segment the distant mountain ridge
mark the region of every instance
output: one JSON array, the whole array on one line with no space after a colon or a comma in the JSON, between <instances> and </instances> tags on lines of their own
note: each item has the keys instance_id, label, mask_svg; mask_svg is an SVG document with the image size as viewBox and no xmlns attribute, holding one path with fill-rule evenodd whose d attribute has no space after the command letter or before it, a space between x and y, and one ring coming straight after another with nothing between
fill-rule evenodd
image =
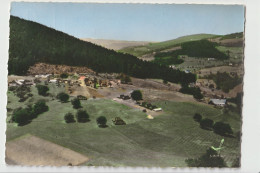
<instances>
[{"instance_id":1,"label":"distant mountain ridge","mask_svg":"<svg viewBox=\"0 0 260 173\"><path fill-rule=\"evenodd\" d=\"M127 47L138 46L143 46L148 44L152 42L144 41L132 41L120 40L116 40L100 39L86 38L82 38L81 40L93 43L94 44L99 45L108 49L119 50Z\"/></svg>"},{"instance_id":2,"label":"distant mountain ridge","mask_svg":"<svg viewBox=\"0 0 260 173\"><path fill-rule=\"evenodd\" d=\"M204 39L214 38L218 36L219 35L207 34L193 34L195 35L191 35L179 37L178 38L160 42L152 43L142 46L136 46L124 48L120 50L119 51L119 52L128 53L138 57L142 56L146 54L152 53L157 51L161 51L167 49L169 49L175 47L180 46L181 42L182 43L193 41L196 41Z\"/></svg>"}]
</instances>

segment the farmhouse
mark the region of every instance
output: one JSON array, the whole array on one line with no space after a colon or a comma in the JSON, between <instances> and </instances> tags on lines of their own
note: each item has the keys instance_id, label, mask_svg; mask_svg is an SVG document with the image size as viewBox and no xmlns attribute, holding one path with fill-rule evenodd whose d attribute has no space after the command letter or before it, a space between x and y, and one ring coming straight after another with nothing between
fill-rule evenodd
<instances>
[{"instance_id":1,"label":"farmhouse","mask_svg":"<svg viewBox=\"0 0 260 173\"><path fill-rule=\"evenodd\" d=\"M225 106L226 102L226 99L210 99L209 104L213 104L219 106Z\"/></svg>"},{"instance_id":2,"label":"farmhouse","mask_svg":"<svg viewBox=\"0 0 260 173\"><path fill-rule=\"evenodd\" d=\"M55 79L51 79L53 80L49 80L49 83L57 83L57 80Z\"/></svg>"},{"instance_id":3,"label":"farmhouse","mask_svg":"<svg viewBox=\"0 0 260 173\"><path fill-rule=\"evenodd\" d=\"M162 111L162 108L157 108L153 109L153 111L158 112Z\"/></svg>"}]
</instances>

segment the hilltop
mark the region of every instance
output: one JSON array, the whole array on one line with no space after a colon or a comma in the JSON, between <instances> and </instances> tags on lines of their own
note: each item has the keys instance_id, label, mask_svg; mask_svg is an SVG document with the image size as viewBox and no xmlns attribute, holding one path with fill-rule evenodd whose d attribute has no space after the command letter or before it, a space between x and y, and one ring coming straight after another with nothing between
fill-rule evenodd
<instances>
[{"instance_id":1,"label":"hilltop","mask_svg":"<svg viewBox=\"0 0 260 173\"><path fill-rule=\"evenodd\" d=\"M94 44L99 45L108 49L119 50L127 47L138 46L144 46L150 43L151 42L143 41L131 41L119 40L115 40L99 39L88 38L85 38L81 39L81 40L93 43Z\"/></svg>"},{"instance_id":2,"label":"hilltop","mask_svg":"<svg viewBox=\"0 0 260 173\"><path fill-rule=\"evenodd\" d=\"M119 51L120 52L128 53L136 56L140 56L151 53L156 52L163 50L168 49L179 46L182 42L183 43L191 41L195 41L205 39L214 38L218 36L219 35L207 34L196 34L194 35L190 35L177 38L166 41L153 43L149 43L148 45L140 46L136 46L124 48Z\"/></svg>"}]
</instances>

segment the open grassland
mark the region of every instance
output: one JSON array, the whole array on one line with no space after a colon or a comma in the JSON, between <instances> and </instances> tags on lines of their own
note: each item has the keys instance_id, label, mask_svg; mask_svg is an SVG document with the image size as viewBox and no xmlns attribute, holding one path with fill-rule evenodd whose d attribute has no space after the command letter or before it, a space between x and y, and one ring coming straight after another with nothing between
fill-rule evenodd
<instances>
[{"instance_id":1,"label":"open grassland","mask_svg":"<svg viewBox=\"0 0 260 173\"><path fill-rule=\"evenodd\" d=\"M76 110L72 108L71 102L62 103L48 96L46 98L49 111L40 115L30 123L24 126L18 126L14 123L7 123L7 142L29 133L33 135L78 152L86 156L90 159L85 165L106 166L145 166L152 167L156 166L165 167L183 167L187 166L184 159L197 157L204 153L210 145L218 146L220 141L223 137L216 134L211 131L203 130L200 128L198 123L193 120L193 115L198 112L204 117L208 117L216 121L222 120L229 123L235 132L240 130L240 116L234 113L223 113L222 109L217 109L210 106L192 103L165 101L155 102L158 107L162 107L164 111L162 115L156 117L152 120L146 118L146 114L137 109L133 109L126 106L107 99L90 99L86 101L81 101L82 107L90 114L90 122L84 123L74 123L66 124L64 120L64 115L68 112L75 114ZM231 138L225 137L224 149L221 154L223 155L230 166L233 161L240 153L240 142L235 138ZM100 116L104 116L108 119L107 128L99 128L96 122L96 118ZM8 100L12 102L7 104L9 108L17 107L16 102L20 104L17 97L12 95L12 93L8 93ZM116 126L112 123L112 119L119 116L128 124L124 126ZM32 92L34 100L41 99L33 88ZM55 89L50 87L50 93L56 93L64 88Z\"/></svg>"},{"instance_id":2,"label":"open grassland","mask_svg":"<svg viewBox=\"0 0 260 173\"><path fill-rule=\"evenodd\" d=\"M135 56L142 56L142 55L151 53L155 51L160 51L165 49L169 49L173 47L179 46L179 44L186 42L199 40L204 39L206 39L216 37L216 35L206 34L195 34L197 35L192 35L188 36L180 37L176 39L166 41L162 42L155 43L151 43L147 45L143 46L139 46L129 47L119 50L119 52L122 52L134 55Z\"/></svg>"},{"instance_id":3,"label":"open grassland","mask_svg":"<svg viewBox=\"0 0 260 173\"><path fill-rule=\"evenodd\" d=\"M230 58L229 58L231 62L235 63L239 63L243 61L243 52L244 48L242 47L232 47L220 46L215 47L220 51L227 54L229 51L229 54Z\"/></svg>"}]
</instances>

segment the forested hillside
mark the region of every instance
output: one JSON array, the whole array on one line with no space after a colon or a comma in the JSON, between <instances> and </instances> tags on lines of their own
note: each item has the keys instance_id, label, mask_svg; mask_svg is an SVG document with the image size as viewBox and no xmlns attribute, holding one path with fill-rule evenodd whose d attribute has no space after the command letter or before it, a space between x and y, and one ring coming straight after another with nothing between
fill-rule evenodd
<instances>
[{"instance_id":1,"label":"forested hillside","mask_svg":"<svg viewBox=\"0 0 260 173\"><path fill-rule=\"evenodd\" d=\"M194 74L187 74L178 70L171 69L165 66L143 61L131 55L117 52L78 39L56 30L37 23L21 19L17 17L11 16L10 21L10 36L9 57L8 68L9 74L24 75L27 73L28 68L38 62L43 62L51 64L60 64L76 66L85 66L90 68L97 72L106 72L111 73L111 72L128 74L135 77L144 78L160 78L177 83L186 83L193 82L197 79Z\"/></svg>"},{"instance_id":2,"label":"forested hillside","mask_svg":"<svg viewBox=\"0 0 260 173\"><path fill-rule=\"evenodd\" d=\"M219 60L223 60L228 59L228 56L224 53L220 51L216 48L217 44L218 43L207 41L209 40L200 40L198 41L194 41L186 42L181 44L181 49L176 50L167 52L159 52L155 54L155 59L156 60L152 61L158 64L169 65L176 64L180 64L184 62L183 60L178 58L179 55L187 55L190 57L209 58L214 58Z\"/></svg>"}]
</instances>

